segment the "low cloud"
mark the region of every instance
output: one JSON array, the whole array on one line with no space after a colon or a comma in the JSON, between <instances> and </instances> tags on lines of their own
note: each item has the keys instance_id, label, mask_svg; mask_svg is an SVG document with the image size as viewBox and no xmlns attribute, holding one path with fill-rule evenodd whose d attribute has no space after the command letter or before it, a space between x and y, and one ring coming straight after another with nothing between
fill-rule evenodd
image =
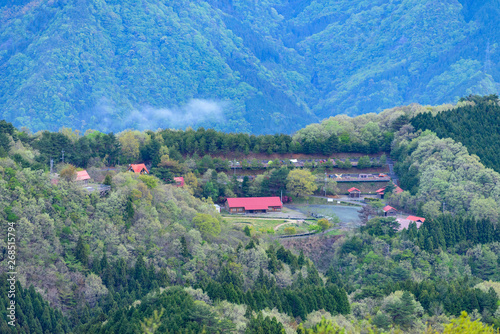
<instances>
[{"instance_id":1,"label":"low cloud","mask_svg":"<svg viewBox=\"0 0 500 334\"><path fill-rule=\"evenodd\" d=\"M220 102L212 100L196 99L191 99L188 103L180 107L168 108L156 108L148 106L143 107L124 114L121 120L116 119L117 116L113 107L106 103L102 103L99 107L102 121L101 125L116 132L124 129L131 128L139 130L155 130L158 128L185 128L189 126L195 127L207 123L214 124L223 120L224 116L223 111L227 104L226 102Z\"/></svg>"}]
</instances>

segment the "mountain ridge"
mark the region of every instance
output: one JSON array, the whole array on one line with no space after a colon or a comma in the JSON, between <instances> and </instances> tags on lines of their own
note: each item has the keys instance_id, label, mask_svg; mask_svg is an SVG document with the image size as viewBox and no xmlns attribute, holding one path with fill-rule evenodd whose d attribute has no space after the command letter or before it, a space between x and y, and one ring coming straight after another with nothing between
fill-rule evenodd
<instances>
[{"instance_id":1,"label":"mountain ridge","mask_svg":"<svg viewBox=\"0 0 500 334\"><path fill-rule=\"evenodd\" d=\"M257 133L291 133L306 125L337 114L345 113L352 116L416 102L433 105L455 101L463 95L499 93L500 87L498 31L494 15L500 11L498 0L479 4L464 0L448 0L440 4L430 1L403 0L390 2L338 1L333 2L272 0L257 3L223 0L197 1L177 1L167 4L152 0L138 4L131 1L43 1L0 2L0 105L0 116L19 126L27 126L34 131L45 129L54 130L64 126L82 130L120 131L126 128L141 128L141 120L132 116L154 109L153 127L214 127L219 130ZM220 113L182 123L177 122L191 102L198 100L217 104Z\"/></svg>"}]
</instances>

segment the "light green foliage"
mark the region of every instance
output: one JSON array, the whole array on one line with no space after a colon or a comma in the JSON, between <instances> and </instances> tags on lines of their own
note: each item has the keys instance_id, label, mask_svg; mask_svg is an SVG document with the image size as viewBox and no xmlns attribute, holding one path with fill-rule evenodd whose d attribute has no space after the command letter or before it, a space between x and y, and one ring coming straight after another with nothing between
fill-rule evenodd
<instances>
[{"instance_id":1,"label":"light green foliage","mask_svg":"<svg viewBox=\"0 0 500 334\"><path fill-rule=\"evenodd\" d=\"M158 184L158 180L156 177L148 175L141 175L137 178L146 184L148 188L152 189L156 188Z\"/></svg>"},{"instance_id":2,"label":"light green foliage","mask_svg":"<svg viewBox=\"0 0 500 334\"><path fill-rule=\"evenodd\" d=\"M450 324L446 325L444 329L443 334L492 334L499 333L498 329L495 329L491 326L486 325L477 320L473 322L468 314L464 310L461 314L459 318L452 320Z\"/></svg>"},{"instance_id":3,"label":"light green foliage","mask_svg":"<svg viewBox=\"0 0 500 334\"><path fill-rule=\"evenodd\" d=\"M211 215L207 214L197 213L193 219L193 222L198 230L205 236L216 236L220 234L221 230L221 226L219 220Z\"/></svg>"},{"instance_id":4,"label":"light green foliage","mask_svg":"<svg viewBox=\"0 0 500 334\"><path fill-rule=\"evenodd\" d=\"M391 196L389 202L397 207L416 212L417 208L416 203L423 202L422 210L430 219L443 211L443 203L445 203L445 212L451 212L455 214L471 214L477 219L490 219L495 222L499 219L500 195L500 174L490 169L486 169L480 162L477 156L468 154L467 149L461 144L449 139L440 139L433 132L425 131L419 135L412 133L412 128L408 127L396 137L394 153L399 157L399 161L396 165L396 170L401 176L401 187L411 192ZM405 154L411 149L411 155Z\"/></svg>"},{"instance_id":5,"label":"light green foliage","mask_svg":"<svg viewBox=\"0 0 500 334\"><path fill-rule=\"evenodd\" d=\"M297 332L297 333L302 334L344 334L346 333L344 329L339 327L338 325L329 321L328 321L324 318L322 318L322 320L312 328L304 328L302 324L298 327Z\"/></svg>"},{"instance_id":6,"label":"light green foliage","mask_svg":"<svg viewBox=\"0 0 500 334\"><path fill-rule=\"evenodd\" d=\"M295 227L285 227L284 232L284 233L288 235L292 235L297 233Z\"/></svg>"},{"instance_id":7,"label":"light green foliage","mask_svg":"<svg viewBox=\"0 0 500 334\"><path fill-rule=\"evenodd\" d=\"M317 225L321 228L322 231L324 231L330 228L333 225L327 220L329 219L322 218L317 221Z\"/></svg>"},{"instance_id":8,"label":"light green foliage","mask_svg":"<svg viewBox=\"0 0 500 334\"><path fill-rule=\"evenodd\" d=\"M304 170L296 169L291 171L288 175L287 180L287 190L291 193L297 196L306 196L311 194L318 188L315 182L315 178L309 170Z\"/></svg>"}]
</instances>

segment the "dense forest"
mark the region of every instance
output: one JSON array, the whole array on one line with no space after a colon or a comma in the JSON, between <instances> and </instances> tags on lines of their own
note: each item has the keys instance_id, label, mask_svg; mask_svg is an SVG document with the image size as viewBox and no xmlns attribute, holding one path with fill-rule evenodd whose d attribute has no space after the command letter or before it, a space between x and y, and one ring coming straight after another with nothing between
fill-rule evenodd
<instances>
[{"instance_id":1,"label":"dense forest","mask_svg":"<svg viewBox=\"0 0 500 334\"><path fill-rule=\"evenodd\" d=\"M456 106L425 107L412 105L357 117L336 116L298 131L294 136L227 134L210 129L186 130L128 131L107 134L91 130L83 134L64 127L58 132L31 133L0 121L0 201L2 226L15 226L18 264L16 327L7 324L8 298L3 294L0 308L2 333L291 333L456 333L476 329L490 334L500 326L500 276L499 173L484 167L464 146L448 138L439 138L433 131L416 129L410 122L426 112L446 116L449 108L475 108L483 102L463 101ZM318 235L303 239L277 239L274 234L233 224L215 210L212 201L229 196L267 195L291 187L290 178L314 180L314 173L324 174L325 168L315 163L297 169L274 161L265 169L249 164L259 175L253 180L237 181L228 171L228 160L222 157L229 152L243 162L247 157L301 154L334 157L339 154L358 154L358 163L373 152L392 156L404 192L386 195L385 201L396 208L427 217L420 229L414 223L401 232L393 218L380 216L380 199L367 203L360 215L364 225L333 235ZM112 188L105 194L90 192L71 176L80 166ZM8 227L0 230L2 289L8 290L7 271ZM146 162L153 172L147 176L125 171L128 163ZM170 184L172 176L183 175L187 184L181 188ZM53 170L60 175L56 182L49 170L50 158L55 160Z\"/></svg>"},{"instance_id":2,"label":"dense forest","mask_svg":"<svg viewBox=\"0 0 500 334\"><path fill-rule=\"evenodd\" d=\"M480 157L482 164L499 172L500 170L500 157L498 153L500 150L500 101L497 94L484 97L470 96L462 100L475 103L472 105L467 105L434 115L431 113L422 113L412 119L411 124L418 130L430 130L436 133L440 138L451 138L463 144L471 154L475 154Z\"/></svg>"},{"instance_id":3,"label":"dense forest","mask_svg":"<svg viewBox=\"0 0 500 334\"><path fill-rule=\"evenodd\" d=\"M0 2L0 117L14 123L18 128L25 126L33 131L46 130L57 131L62 125L83 131L90 129L119 132L128 128L143 129L200 127L259 134L291 133L310 123L333 115L348 114L353 116L415 102L432 105L457 101L460 95L499 93L500 48L497 44L500 29L498 17L500 8L497 1L447 0L440 2L430 0L366 1L267 0L258 2L229 0L188 1L180 0L166 3L155 0L141 2L108 0L103 1L21 0Z\"/></svg>"}]
</instances>

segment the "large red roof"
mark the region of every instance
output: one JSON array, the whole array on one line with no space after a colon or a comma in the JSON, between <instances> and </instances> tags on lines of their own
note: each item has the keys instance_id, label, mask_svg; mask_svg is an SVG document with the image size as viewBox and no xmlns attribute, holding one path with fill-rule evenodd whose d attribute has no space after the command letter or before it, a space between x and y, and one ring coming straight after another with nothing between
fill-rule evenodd
<instances>
[{"instance_id":1,"label":"large red roof","mask_svg":"<svg viewBox=\"0 0 500 334\"><path fill-rule=\"evenodd\" d=\"M360 190L354 187L353 187L349 189L348 188L348 192L356 191L361 192Z\"/></svg>"},{"instance_id":2,"label":"large red roof","mask_svg":"<svg viewBox=\"0 0 500 334\"><path fill-rule=\"evenodd\" d=\"M86 170L82 171L78 171L76 177L76 181L80 181L89 180L90 178L90 177Z\"/></svg>"},{"instance_id":3,"label":"large red roof","mask_svg":"<svg viewBox=\"0 0 500 334\"><path fill-rule=\"evenodd\" d=\"M130 171L130 169L133 170L135 173L140 174L143 169L147 172L145 173L149 173L145 165L146 164L131 164L129 168Z\"/></svg>"},{"instance_id":4,"label":"large red roof","mask_svg":"<svg viewBox=\"0 0 500 334\"><path fill-rule=\"evenodd\" d=\"M227 198L229 208L239 208L243 207L246 210L266 210L270 207L282 207L282 203L279 197L251 197L249 198Z\"/></svg>"}]
</instances>

